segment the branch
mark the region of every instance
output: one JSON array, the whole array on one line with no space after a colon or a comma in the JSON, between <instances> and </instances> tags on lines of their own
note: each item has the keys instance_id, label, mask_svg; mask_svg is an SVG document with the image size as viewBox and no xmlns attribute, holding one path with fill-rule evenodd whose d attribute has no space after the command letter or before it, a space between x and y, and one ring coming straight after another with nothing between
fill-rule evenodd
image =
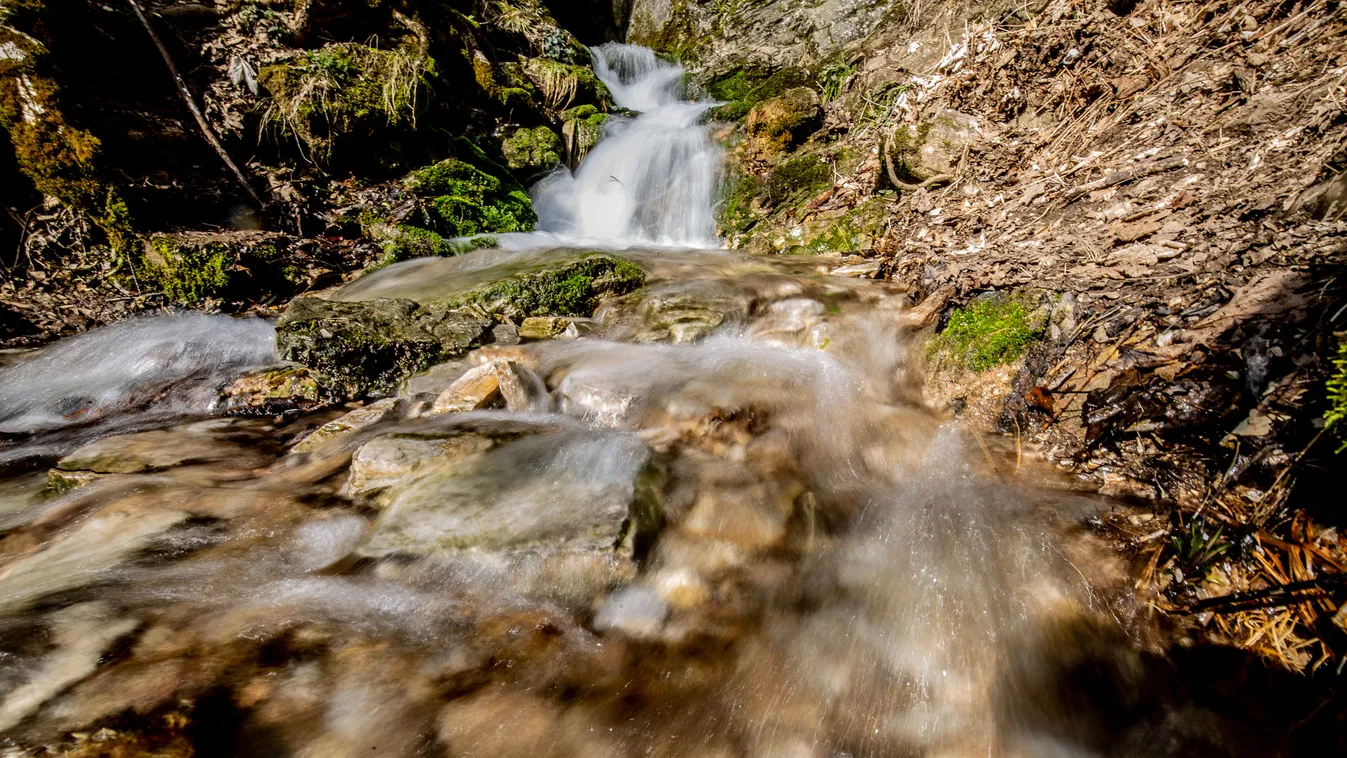
<instances>
[{"instance_id":1,"label":"branch","mask_svg":"<svg viewBox=\"0 0 1347 758\"><path fill-rule=\"evenodd\" d=\"M180 95L194 117L204 137L237 179L239 183L247 192L259 209L265 205L255 190L242 172L229 156L209 126L203 115L195 103L194 99L184 80L179 73L169 53L152 27L142 8L136 0L126 0L144 27L164 61L177 86Z\"/></svg>"},{"instance_id":2,"label":"branch","mask_svg":"<svg viewBox=\"0 0 1347 758\"><path fill-rule=\"evenodd\" d=\"M1088 193L1113 186L1128 181L1168 171L1188 165L1188 158L1175 158L1162 160L1145 166L1137 166L1109 174L1097 180L1073 188L1067 191L1064 196L1067 202L1071 202Z\"/></svg>"},{"instance_id":3,"label":"branch","mask_svg":"<svg viewBox=\"0 0 1347 758\"><path fill-rule=\"evenodd\" d=\"M881 134L880 150L883 162L889 181L898 189L911 192L920 189L952 182L955 178L953 174L938 174L918 183L905 182L899 179L888 150L888 134Z\"/></svg>"}]
</instances>

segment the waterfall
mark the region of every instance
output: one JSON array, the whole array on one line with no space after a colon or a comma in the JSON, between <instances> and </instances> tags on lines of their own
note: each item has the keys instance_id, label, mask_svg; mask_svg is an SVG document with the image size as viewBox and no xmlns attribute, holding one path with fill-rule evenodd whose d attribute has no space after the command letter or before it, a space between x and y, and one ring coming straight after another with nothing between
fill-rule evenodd
<instances>
[{"instance_id":1,"label":"waterfall","mask_svg":"<svg viewBox=\"0 0 1347 758\"><path fill-rule=\"evenodd\" d=\"M563 167L541 180L532 190L540 230L568 239L632 245L656 245L704 248L721 246L714 229L713 203L721 166L721 154L700 118L713 103L684 101L682 66L659 59L650 49L611 42L593 49L594 67L599 78L608 86L617 105L639 113L634 119L615 115L607 123L605 136L573 174Z\"/></svg>"}]
</instances>

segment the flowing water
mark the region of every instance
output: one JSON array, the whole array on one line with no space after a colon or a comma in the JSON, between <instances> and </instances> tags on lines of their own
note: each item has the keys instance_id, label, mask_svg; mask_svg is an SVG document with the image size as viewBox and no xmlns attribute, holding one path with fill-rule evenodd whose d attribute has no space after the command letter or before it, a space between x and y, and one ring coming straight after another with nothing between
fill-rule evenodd
<instances>
[{"instance_id":1,"label":"flowing water","mask_svg":"<svg viewBox=\"0 0 1347 758\"><path fill-rule=\"evenodd\" d=\"M560 171L534 190L545 234L506 239L504 249L393 265L329 294L337 299L444 298L509 272L545 266L599 239L649 271L645 288L605 303L575 338L485 348L412 379L399 396L367 405L269 417L221 416L218 393L233 377L274 360L268 324L200 314L143 319L74 338L0 368L0 422L6 465L0 499L0 729L9 755L506 756L1147 756L1276 754L1279 739L1253 718L1209 708L1171 661L1148 647L1121 557L1080 525L1111 505L1015 472L1016 458L926 411L900 293L886 285L820 273L818 259L752 258L714 249L712 208L719 158L699 120L707 104L680 102L681 70L638 47L608 46L595 50L596 67L620 103L641 115L618 121L574 175ZM443 392L485 372L497 378L501 399L439 414Z\"/></svg>"}]
</instances>

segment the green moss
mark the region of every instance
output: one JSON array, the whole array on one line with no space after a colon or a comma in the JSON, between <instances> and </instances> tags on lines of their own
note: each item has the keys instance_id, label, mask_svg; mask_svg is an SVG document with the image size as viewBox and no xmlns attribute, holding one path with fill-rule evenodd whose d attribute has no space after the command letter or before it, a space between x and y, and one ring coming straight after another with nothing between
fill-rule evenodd
<instances>
[{"instance_id":1,"label":"green moss","mask_svg":"<svg viewBox=\"0 0 1347 758\"><path fill-rule=\"evenodd\" d=\"M445 237L463 237L485 234L531 231L537 219L529 198L501 166L494 167L504 173L504 177L494 176L464 161L452 158L414 172L407 180L407 185L417 194L428 199L421 207L419 214L428 228ZM490 166L490 161L478 150L479 154L469 156Z\"/></svg>"},{"instance_id":2,"label":"green moss","mask_svg":"<svg viewBox=\"0 0 1347 758\"><path fill-rule=\"evenodd\" d=\"M501 149L509 168L524 175L536 174L558 165L561 161L561 140L553 130L545 126L530 128L521 128L502 141Z\"/></svg>"},{"instance_id":3,"label":"green moss","mask_svg":"<svg viewBox=\"0 0 1347 758\"><path fill-rule=\"evenodd\" d=\"M644 271L628 261L610 256L595 256L539 272L521 275L485 286L464 297L460 302L478 306L490 313L514 319L538 316L590 316L603 296L625 294L643 286L645 279Z\"/></svg>"},{"instance_id":4,"label":"green moss","mask_svg":"<svg viewBox=\"0 0 1347 758\"><path fill-rule=\"evenodd\" d=\"M410 225L397 226L394 236L383 244L385 255L380 265L384 265L419 257L448 257L458 253L440 234Z\"/></svg>"},{"instance_id":5,"label":"green moss","mask_svg":"<svg viewBox=\"0 0 1347 758\"><path fill-rule=\"evenodd\" d=\"M758 215L755 210L754 201L763 192L764 183L751 175L735 174L727 183L728 189L724 202L717 208L717 222L723 234L740 234L746 232L758 222Z\"/></svg>"},{"instance_id":6,"label":"green moss","mask_svg":"<svg viewBox=\"0 0 1347 758\"><path fill-rule=\"evenodd\" d=\"M9 26L0 26L0 43L6 51L0 62L0 127L9 134L17 164L38 191L89 217L104 231L113 250L118 253L130 251L135 238L126 204L104 175L100 162L101 143L94 134L68 122L60 106L60 90L55 80L44 75L40 62L46 55L46 50L35 38ZM24 9L32 13L27 19L35 31L43 26L41 4L33 4Z\"/></svg>"},{"instance_id":7,"label":"green moss","mask_svg":"<svg viewBox=\"0 0 1347 758\"><path fill-rule=\"evenodd\" d=\"M790 89L810 85L810 77L803 69L788 67L772 71L759 68L738 68L714 78L707 85L709 97L725 103L708 112L709 119L722 121L739 121L746 117L753 107L764 101L780 96Z\"/></svg>"},{"instance_id":8,"label":"green moss","mask_svg":"<svg viewBox=\"0 0 1347 758\"><path fill-rule=\"evenodd\" d=\"M143 267L145 277L160 288L168 300L175 303L194 304L206 298L220 295L230 283L230 272L235 261L226 245L216 243L199 246L181 246L169 235L157 235L150 239L151 253Z\"/></svg>"},{"instance_id":9,"label":"green moss","mask_svg":"<svg viewBox=\"0 0 1347 758\"><path fill-rule=\"evenodd\" d=\"M765 183L764 194L766 201L773 205L779 205L803 196L815 194L832 185L833 181L831 168L817 157L809 155L789 159L775 167Z\"/></svg>"},{"instance_id":10,"label":"green moss","mask_svg":"<svg viewBox=\"0 0 1347 758\"><path fill-rule=\"evenodd\" d=\"M1347 338L1339 344L1337 355L1333 360L1334 372L1327 382L1326 387L1330 409L1324 415L1325 429L1335 431L1344 441L1337 449L1338 454L1347 449L1347 435L1342 426L1347 417Z\"/></svg>"},{"instance_id":11,"label":"green moss","mask_svg":"<svg viewBox=\"0 0 1347 758\"><path fill-rule=\"evenodd\" d=\"M973 371L982 371L1018 359L1044 331L1045 326L1036 315L1035 303L1025 294L1010 294L982 298L953 312L944 329L931 343L930 352L948 357L959 365Z\"/></svg>"},{"instance_id":12,"label":"green moss","mask_svg":"<svg viewBox=\"0 0 1347 758\"><path fill-rule=\"evenodd\" d=\"M355 43L332 43L319 50L307 52L290 59L262 66L257 81L269 94L271 102L267 112L267 120L277 127L298 137L307 147L312 157L321 162L330 160L334 150L344 137L352 135L371 136L389 127L414 128L427 80L434 76L434 62L409 49L382 50Z\"/></svg>"}]
</instances>

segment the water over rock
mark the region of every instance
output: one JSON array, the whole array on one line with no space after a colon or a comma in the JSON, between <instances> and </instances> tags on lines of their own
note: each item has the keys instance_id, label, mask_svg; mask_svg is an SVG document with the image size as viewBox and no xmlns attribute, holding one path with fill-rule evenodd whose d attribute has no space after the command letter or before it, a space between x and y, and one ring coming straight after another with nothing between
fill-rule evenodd
<instances>
[{"instance_id":1,"label":"water over rock","mask_svg":"<svg viewBox=\"0 0 1347 758\"><path fill-rule=\"evenodd\" d=\"M295 299L277 324L277 346L282 357L308 366L319 376L325 390L341 398L393 394L403 379L434 364L464 353L489 337L491 322L482 316L440 305L422 304L403 299L383 299L359 302L340 302L310 297Z\"/></svg>"}]
</instances>

